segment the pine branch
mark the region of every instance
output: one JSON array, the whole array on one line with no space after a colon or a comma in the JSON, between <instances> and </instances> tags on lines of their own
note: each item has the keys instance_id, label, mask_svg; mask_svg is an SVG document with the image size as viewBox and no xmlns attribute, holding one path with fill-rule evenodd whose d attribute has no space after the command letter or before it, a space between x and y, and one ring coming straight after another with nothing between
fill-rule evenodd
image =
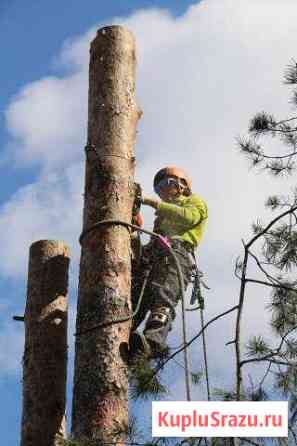
<instances>
[{"instance_id":1,"label":"pine branch","mask_svg":"<svg viewBox=\"0 0 297 446\"><path fill-rule=\"evenodd\" d=\"M131 398L135 400L140 399L146 400L151 397L157 399L167 394L168 390L159 380L154 372L154 370L151 366L149 361L140 358L139 360L134 363L130 369L130 390Z\"/></svg>"},{"instance_id":2,"label":"pine branch","mask_svg":"<svg viewBox=\"0 0 297 446\"><path fill-rule=\"evenodd\" d=\"M291 62L287 67L284 76L284 83L289 85L293 85L297 84L297 64L295 60L293 58Z\"/></svg>"}]
</instances>

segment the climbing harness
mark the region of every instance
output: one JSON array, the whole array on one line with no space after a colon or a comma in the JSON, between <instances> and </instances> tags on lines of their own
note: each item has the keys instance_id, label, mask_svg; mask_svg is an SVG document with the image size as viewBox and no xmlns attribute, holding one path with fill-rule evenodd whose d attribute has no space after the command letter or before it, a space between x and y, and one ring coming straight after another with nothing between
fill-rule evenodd
<instances>
[{"instance_id":1,"label":"climbing harness","mask_svg":"<svg viewBox=\"0 0 297 446\"><path fill-rule=\"evenodd\" d=\"M174 260L177 272L182 302L183 340L185 345L187 341L186 336L185 301L185 295L183 275L178 259L173 249L167 239L163 236L152 231L146 230L130 223L119 220L102 220L85 229L80 236L79 241L81 245L86 235L104 225L120 225L126 227L129 231L129 228L149 235L159 240L161 244L165 245L173 259ZM88 332L99 328L108 325L125 322L132 319L138 313L143 297L144 291L150 271L147 271L147 275L144 281L138 303L136 309L131 315L95 325L83 331L75 333L75 336L80 336ZM188 354L187 349L184 349L185 374L186 394L187 400L191 401L190 384L190 378L188 362Z\"/></svg>"}]
</instances>

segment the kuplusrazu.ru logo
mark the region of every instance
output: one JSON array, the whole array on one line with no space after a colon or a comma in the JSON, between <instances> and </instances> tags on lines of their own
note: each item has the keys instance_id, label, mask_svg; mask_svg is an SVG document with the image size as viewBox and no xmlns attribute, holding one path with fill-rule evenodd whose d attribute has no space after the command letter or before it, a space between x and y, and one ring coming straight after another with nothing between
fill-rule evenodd
<instances>
[{"instance_id":1,"label":"kuplusrazu.ru logo","mask_svg":"<svg viewBox=\"0 0 297 446\"><path fill-rule=\"evenodd\" d=\"M238 437L242 436L257 437L287 437L288 433L288 402L253 402L249 401L233 402L211 402L199 401L186 402L182 401L176 402L169 402L153 402L153 436L175 437L179 436L214 437Z\"/></svg>"}]
</instances>

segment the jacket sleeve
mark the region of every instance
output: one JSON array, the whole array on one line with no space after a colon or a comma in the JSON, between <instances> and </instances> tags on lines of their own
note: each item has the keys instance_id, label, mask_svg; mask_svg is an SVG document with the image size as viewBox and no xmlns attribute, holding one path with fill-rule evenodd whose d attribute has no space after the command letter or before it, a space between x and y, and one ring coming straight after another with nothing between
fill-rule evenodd
<instances>
[{"instance_id":1,"label":"jacket sleeve","mask_svg":"<svg viewBox=\"0 0 297 446\"><path fill-rule=\"evenodd\" d=\"M174 204L165 202L161 202L157 211L157 215L171 219L176 219L181 224L185 225L186 227L190 227L198 225L201 221L207 218L207 207L204 201L197 196L193 196L193 198L189 201L183 205Z\"/></svg>"}]
</instances>

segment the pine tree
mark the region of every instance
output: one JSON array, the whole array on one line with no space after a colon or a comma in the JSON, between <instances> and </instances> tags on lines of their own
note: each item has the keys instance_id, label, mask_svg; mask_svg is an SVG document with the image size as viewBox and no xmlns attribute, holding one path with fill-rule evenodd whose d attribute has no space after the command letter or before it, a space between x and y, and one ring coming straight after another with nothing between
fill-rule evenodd
<instances>
[{"instance_id":1,"label":"pine tree","mask_svg":"<svg viewBox=\"0 0 297 446\"><path fill-rule=\"evenodd\" d=\"M74 440L87 442L91 439L98 442L124 442L127 435L128 415L128 381L127 346L131 323L131 311L130 290L131 286L130 233L125 226L131 219L134 196L134 145L136 134L136 125L141 113L136 103L135 94L135 42L133 34L122 26L113 25L101 28L92 42L90 50L88 121L88 139L86 148L86 165L83 222L83 232L80 238L82 245L77 310L72 420L72 435ZM119 225L118 220L125 223Z\"/></svg>"},{"instance_id":2,"label":"pine tree","mask_svg":"<svg viewBox=\"0 0 297 446\"><path fill-rule=\"evenodd\" d=\"M241 367L249 363L263 363L268 367L258 388L253 390L261 400L270 398L264 387L266 378L270 374L274 376L274 383L275 389L283 399L289 399L289 444L297 444L296 424L297 410L297 297L296 267L297 261L297 188L289 196L272 196L268 197L265 204L276 216L265 226L258 222L253 224L254 237L244 246L246 258L254 261L263 276L263 280L255 280L248 278L246 273L243 269L243 262L238 262L236 270L243 286L250 281L271 289L270 303L268 308L271 312L271 327L275 336L274 344L265 340L261 336L250 339L246 348L247 359L241 361ZM253 166L258 167L275 176L294 174L296 167L297 141L297 116L293 115L286 119L281 120L266 112L259 112L250 121L247 137L238 139L239 149L246 156ZM293 88L290 102L297 111L297 63L293 60L287 67L284 78L284 82ZM280 143L281 151L276 154L268 154L263 145L263 139L269 137L277 138ZM260 253L256 255L253 249L255 244L261 242ZM274 439L275 444L281 445L288 443L283 439Z\"/></svg>"}]
</instances>

